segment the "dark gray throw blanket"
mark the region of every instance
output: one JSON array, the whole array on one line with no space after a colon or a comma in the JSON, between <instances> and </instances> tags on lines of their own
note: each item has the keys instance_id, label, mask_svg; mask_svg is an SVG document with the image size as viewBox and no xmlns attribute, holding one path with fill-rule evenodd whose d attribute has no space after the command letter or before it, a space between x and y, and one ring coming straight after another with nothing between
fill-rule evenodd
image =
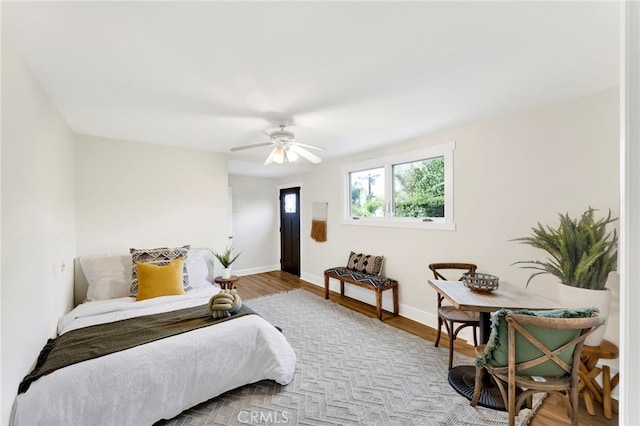
<instances>
[{"instance_id":1,"label":"dark gray throw blanket","mask_svg":"<svg viewBox=\"0 0 640 426\"><path fill-rule=\"evenodd\" d=\"M35 367L23 380L19 387L18 393L25 393L35 380L56 370L77 363L96 358L144 344L200 328L216 324L246 315L256 313L249 308L243 305L239 312L229 317L214 320L207 304L195 307L157 314L144 316L91 326L71 331L53 339L49 339L39 356Z\"/></svg>"}]
</instances>

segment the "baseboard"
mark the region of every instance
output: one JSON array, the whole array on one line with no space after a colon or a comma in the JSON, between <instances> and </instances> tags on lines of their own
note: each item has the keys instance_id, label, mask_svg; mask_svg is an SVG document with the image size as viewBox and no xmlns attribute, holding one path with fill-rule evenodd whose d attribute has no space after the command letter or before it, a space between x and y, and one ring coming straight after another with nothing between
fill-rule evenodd
<instances>
[{"instance_id":1,"label":"baseboard","mask_svg":"<svg viewBox=\"0 0 640 426\"><path fill-rule=\"evenodd\" d=\"M437 329L437 315L414 307L403 304L399 304L399 315L435 329ZM375 296L375 292L371 291L355 286L351 286L345 282L345 296L349 297L374 306L376 305ZM301 279L324 289L324 277L320 277L307 273L303 273ZM383 292L383 309L392 312L393 310L393 301L391 292ZM468 341L474 341L470 330L463 329L460 333L457 338ZM340 286L338 281L331 279L329 285L332 292L340 293ZM399 293L401 294L403 286L399 285ZM442 330L446 335L446 330Z\"/></svg>"},{"instance_id":2,"label":"baseboard","mask_svg":"<svg viewBox=\"0 0 640 426\"><path fill-rule=\"evenodd\" d=\"M241 276L256 274L280 270L280 264L276 264L272 265L254 268L250 268L238 270L234 270L233 273L234 275Z\"/></svg>"}]
</instances>

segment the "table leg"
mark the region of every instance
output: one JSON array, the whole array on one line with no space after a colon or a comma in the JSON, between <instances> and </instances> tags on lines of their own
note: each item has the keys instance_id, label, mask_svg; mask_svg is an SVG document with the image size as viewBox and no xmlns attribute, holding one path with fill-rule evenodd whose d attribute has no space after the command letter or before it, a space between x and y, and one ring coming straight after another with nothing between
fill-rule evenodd
<instances>
[{"instance_id":1,"label":"table leg","mask_svg":"<svg viewBox=\"0 0 640 426\"><path fill-rule=\"evenodd\" d=\"M480 340L482 344L486 344L488 342L491 330L491 316L489 312L480 312Z\"/></svg>"},{"instance_id":2,"label":"table leg","mask_svg":"<svg viewBox=\"0 0 640 426\"><path fill-rule=\"evenodd\" d=\"M455 366L449 371L448 378L449 384L461 395L470 400L472 399L474 393L475 383L475 374L476 370L475 366ZM485 384L483 376L483 385L477 405L496 410L507 411L503 398L497 385L491 379Z\"/></svg>"},{"instance_id":3,"label":"table leg","mask_svg":"<svg viewBox=\"0 0 640 426\"><path fill-rule=\"evenodd\" d=\"M491 318L490 313L486 312L480 312L480 340L482 344L486 344L489 340L490 332ZM496 386L493 382L490 374L483 368L483 386Z\"/></svg>"}]
</instances>

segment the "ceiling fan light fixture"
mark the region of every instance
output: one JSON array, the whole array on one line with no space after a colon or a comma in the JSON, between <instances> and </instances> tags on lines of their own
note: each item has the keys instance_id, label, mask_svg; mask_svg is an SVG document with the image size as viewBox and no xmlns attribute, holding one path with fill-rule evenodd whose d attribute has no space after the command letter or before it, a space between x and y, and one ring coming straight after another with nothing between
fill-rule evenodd
<instances>
[{"instance_id":1,"label":"ceiling fan light fixture","mask_svg":"<svg viewBox=\"0 0 640 426\"><path fill-rule=\"evenodd\" d=\"M299 155L293 150L287 147L285 150L286 158L288 162L294 162L298 160L299 159Z\"/></svg>"},{"instance_id":2,"label":"ceiling fan light fixture","mask_svg":"<svg viewBox=\"0 0 640 426\"><path fill-rule=\"evenodd\" d=\"M272 158L274 163L282 164L284 161L285 156L283 148L279 146L278 146L274 148L273 152L273 156Z\"/></svg>"},{"instance_id":3,"label":"ceiling fan light fixture","mask_svg":"<svg viewBox=\"0 0 640 426\"><path fill-rule=\"evenodd\" d=\"M260 143L230 148L232 152L265 146L272 146L273 148L263 165L269 165L273 163L280 164L294 162L301 158L316 164L320 163L322 159L308 150L309 149L324 151L326 150L319 146L296 142L294 133L285 129L286 125L282 124L279 129L270 133L263 131L264 134L270 138L269 142Z\"/></svg>"}]
</instances>

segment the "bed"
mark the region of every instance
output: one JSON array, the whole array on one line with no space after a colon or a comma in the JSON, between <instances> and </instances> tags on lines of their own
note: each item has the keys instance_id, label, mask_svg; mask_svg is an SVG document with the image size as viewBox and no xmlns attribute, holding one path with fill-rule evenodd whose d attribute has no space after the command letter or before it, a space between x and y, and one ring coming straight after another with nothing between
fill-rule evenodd
<instances>
[{"instance_id":1,"label":"bed","mask_svg":"<svg viewBox=\"0 0 640 426\"><path fill-rule=\"evenodd\" d=\"M172 418L186 409L240 386L266 379L285 385L292 380L295 369L296 356L283 334L278 329L258 315L249 314L213 325L200 328L67 366L35 380L24 393L19 393L15 401L11 418L11 425L149 425L159 420ZM77 306L59 321L57 333L61 336L74 330L167 312L172 312L207 304L210 298L221 290L209 282L213 275L212 268L190 265L190 289L183 294L154 297L140 302L129 296L112 297L123 292L124 288L113 290L114 284L125 285L104 271L115 266L127 281L127 256L110 256L108 268L98 257L102 269L98 274L107 285L103 289L91 287L96 282L93 269L87 274L87 301ZM84 274L91 269L92 258L86 262L78 262ZM190 251L191 263L199 256L204 259L205 254Z\"/></svg>"}]
</instances>

